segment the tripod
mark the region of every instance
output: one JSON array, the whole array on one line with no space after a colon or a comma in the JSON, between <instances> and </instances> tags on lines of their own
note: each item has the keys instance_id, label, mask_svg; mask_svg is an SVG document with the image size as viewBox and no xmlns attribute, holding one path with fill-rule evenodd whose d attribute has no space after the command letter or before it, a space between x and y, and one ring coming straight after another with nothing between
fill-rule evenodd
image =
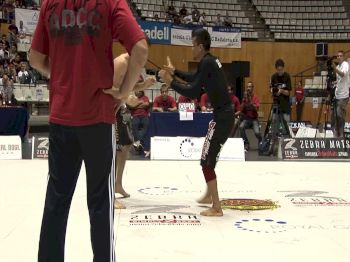
<instances>
[{"instance_id":1,"label":"tripod","mask_svg":"<svg viewBox=\"0 0 350 262\"><path fill-rule=\"evenodd\" d=\"M263 141L259 147L259 153L263 155L269 155L274 154L275 156L277 152L278 138L281 137L289 137L291 136L288 125L286 121L283 117L283 113L281 112L280 107L278 103L274 101L270 111L267 123L266 129L265 129Z\"/></svg>"}]
</instances>

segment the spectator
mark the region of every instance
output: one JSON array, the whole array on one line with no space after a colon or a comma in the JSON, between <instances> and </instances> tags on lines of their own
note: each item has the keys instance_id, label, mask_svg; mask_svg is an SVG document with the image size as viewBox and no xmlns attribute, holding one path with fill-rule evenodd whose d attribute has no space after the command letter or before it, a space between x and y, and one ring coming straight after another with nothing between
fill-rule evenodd
<instances>
[{"instance_id":1,"label":"spectator","mask_svg":"<svg viewBox=\"0 0 350 262\"><path fill-rule=\"evenodd\" d=\"M186 24L192 24L193 22L193 16L194 15L190 14L188 15L183 18L183 22Z\"/></svg>"},{"instance_id":2,"label":"spectator","mask_svg":"<svg viewBox=\"0 0 350 262\"><path fill-rule=\"evenodd\" d=\"M17 47L18 46L15 45L11 46L11 47L9 51L9 58L11 62L14 58L15 60L15 58L17 54Z\"/></svg>"},{"instance_id":3,"label":"spectator","mask_svg":"<svg viewBox=\"0 0 350 262\"><path fill-rule=\"evenodd\" d=\"M7 35L5 34L3 34L0 42L3 43L4 47L7 46L9 46L9 42L7 40Z\"/></svg>"},{"instance_id":4,"label":"spectator","mask_svg":"<svg viewBox=\"0 0 350 262\"><path fill-rule=\"evenodd\" d=\"M25 27L24 29L23 22L21 19L20 23L20 27L18 33L18 37L21 39L25 38L27 34L27 31Z\"/></svg>"},{"instance_id":5,"label":"spectator","mask_svg":"<svg viewBox=\"0 0 350 262\"><path fill-rule=\"evenodd\" d=\"M1 41L0 44L0 60L4 59L5 55L5 50L4 45Z\"/></svg>"},{"instance_id":6,"label":"spectator","mask_svg":"<svg viewBox=\"0 0 350 262\"><path fill-rule=\"evenodd\" d=\"M300 122L301 120L302 112L304 104L304 89L301 81L299 81L296 87L295 91L295 95L296 111L297 121Z\"/></svg>"},{"instance_id":7,"label":"spectator","mask_svg":"<svg viewBox=\"0 0 350 262\"><path fill-rule=\"evenodd\" d=\"M207 25L206 16L205 12L204 12L200 15L199 20L199 24L202 25Z\"/></svg>"},{"instance_id":8,"label":"spectator","mask_svg":"<svg viewBox=\"0 0 350 262\"><path fill-rule=\"evenodd\" d=\"M19 54L17 53L15 57L12 61L9 62L12 62L15 66L16 70L18 73L21 69L21 65L20 64L22 60Z\"/></svg>"},{"instance_id":9,"label":"spectator","mask_svg":"<svg viewBox=\"0 0 350 262\"><path fill-rule=\"evenodd\" d=\"M211 102L207 94L208 93L203 93L200 99L200 102L201 112L212 112L213 110L213 106L212 108Z\"/></svg>"},{"instance_id":10,"label":"spectator","mask_svg":"<svg viewBox=\"0 0 350 262\"><path fill-rule=\"evenodd\" d=\"M223 21L221 17L221 14L217 14L216 19L214 22L214 25L217 26L223 26Z\"/></svg>"},{"instance_id":11,"label":"spectator","mask_svg":"<svg viewBox=\"0 0 350 262\"><path fill-rule=\"evenodd\" d=\"M10 79L15 83L17 83L17 74L16 69L13 63L10 63L8 69L8 75L9 79Z\"/></svg>"},{"instance_id":12,"label":"spectator","mask_svg":"<svg viewBox=\"0 0 350 262\"><path fill-rule=\"evenodd\" d=\"M187 16L188 14L186 7L186 6L187 5L183 4L182 8L179 12L180 16L183 17Z\"/></svg>"},{"instance_id":13,"label":"spectator","mask_svg":"<svg viewBox=\"0 0 350 262\"><path fill-rule=\"evenodd\" d=\"M28 71L27 64L28 63L22 62L21 63L21 69L18 73L18 79L20 84L30 84L31 82L31 77Z\"/></svg>"},{"instance_id":14,"label":"spectator","mask_svg":"<svg viewBox=\"0 0 350 262\"><path fill-rule=\"evenodd\" d=\"M154 15L154 20L157 21L159 21L159 15L157 14Z\"/></svg>"},{"instance_id":15,"label":"spectator","mask_svg":"<svg viewBox=\"0 0 350 262\"><path fill-rule=\"evenodd\" d=\"M8 75L4 74L2 80L2 84L0 87L0 92L2 96L2 103L7 105L11 105L12 104L13 88L13 81L8 78Z\"/></svg>"},{"instance_id":16,"label":"spectator","mask_svg":"<svg viewBox=\"0 0 350 262\"><path fill-rule=\"evenodd\" d=\"M173 23L176 25L180 25L182 21L179 15L178 16L177 14L173 16Z\"/></svg>"},{"instance_id":17,"label":"spectator","mask_svg":"<svg viewBox=\"0 0 350 262\"><path fill-rule=\"evenodd\" d=\"M232 102L232 103L234 106L234 111L236 115L238 115L240 111L240 102L238 97L236 95L235 97L235 92L234 88L230 85L228 87L228 93Z\"/></svg>"},{"instance_id":18,"label":"spectator","mask_svg":"<svg viewBox=\"0 0 350 262\"><path fill-rule=\"evenodd\" d=\"M239 128L240 130L241 135L244 141L244 146L247 151L249 150L249 142L246 133L245 129L253 127L254 133L257 139L258 139L258 143L260 143L262 139L260 132L260 130L258 118L258 110L260 105L260 101L258 97L254 94L254 87L252 82L248 82L247 87L247 89L242 100L241 111L241 120L242 120Z\"/></svg>"},{"instance_id":19,"label":"spectator","mask_svg":"<svg viewBox=\"0 0 350 262\"><path fill-rule=\"evenodd\" d=\"M224 19L224 26L228 27L232 27L232 20L226 12L226 15Z\"/></svg>"},{"instance_id":20,"label":"spectator","mask_svg":"<svg viewBox=\"0 0 350 262\"><path fill-rule=\"evenodd\" d=\"M199 10L198 10L196 5L194 5L193 8L194 8L192 12L192 18L194 22L198 22L199 20L200 14Z\"/></svg>"},{"instance_id":21,"label":"spectator","mask_svg":"<svg viewBox=\"0 0 350 262\"><path fill-rule=\"evenodd\" d=\"M168 111L173 112L177 111L177 108L175 99L171 96L168 95L168 88L166 84L162 84L160 91L161 91L161 95L156 97L154 100L153 105L153 111L158 112L164 112Z\"/></svg>"},{"instance_id":22,"label":"spectator","mask_svg":"<svg viewBox=\"0 0 350 262\"><path fill-rule=\"evenodd\" d=\"M169 7L168 8L167 13L169 17L169 18L173 18L177 13L175 8L173 4L173 1L171 1L171 3Z\"/></svg>"},{"instance_id":23,"label":"spectator","mask_svg":"<svg viewBox=\"0 0 350 262\"><path fill-rule=\"evenodd\" d=\"M134 138L134 146L137 148L142 147L142 146L144 142L145 135L148 129L149 121L149 110L150 104L149 99L146 95L145 97L144 91L136 91L135 94L136 98L134 102L133 103L129 100L127 101L127 105L131 108L132 120L132 130Z\"/></svg>"}]
</instances>

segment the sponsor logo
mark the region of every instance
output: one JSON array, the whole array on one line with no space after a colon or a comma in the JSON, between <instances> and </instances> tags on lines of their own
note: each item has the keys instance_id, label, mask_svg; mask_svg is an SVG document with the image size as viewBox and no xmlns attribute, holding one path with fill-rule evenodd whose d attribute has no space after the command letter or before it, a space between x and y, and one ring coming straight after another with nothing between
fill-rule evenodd
<instances>
[{"instance_id":1,"label":"sponsor logo","mask_svg":"<svg viewBox=\"0 0 350 262\"><path fill-rule=\"evenodd\" d=\"M274 209L280 207L277 203L270 200L249 199L226 199L221 201L221 207L225 209L249 210L255 210Z\"/></svg>"},{"instance_id":2,"label":"sponsor logo","mask_svg":"<svg viewBox=\"0 0 350 262\"><path fill-rule=\"evenodd\" d=\"M146 187L148 188L143 188L138 190L138 192L149 195L169 195L174 193L178 191L178 188L172 187Z\"/></svg>"},{"instance_id":3,"label":"sponsor logo","mask_svg":"<svg viewBox=\"0 0 350 262\"><path fill-rule=\"evenodd\" d=\"M41 158L45 159L48 158L49 146L49 138L47 137L34 137L33 140L33 158Z\"/></svg>"},{"instance_id":4,"label":"sponsor logo","mask_svg":"<svg viewBox=\"0 0 350 262\"><path fill-rule=\"evenodd\" d=\"M154 26L151 30L151 28L147 29L143 29L144 33L147 34L148 37L153 40L169 40L170 38L170 32L169 27L158 28L158 26Z\"/></svg>"},{"instance_id":5,"label":"sponsor logo","mask_svg":"<svg viewBox=\"0 0 350 262\"><path fill-rule=\"evenodd\" d=\"M172 225L192 226L196 226L201 225L200 220L196 214L188 212L178 212L175 210L182 210L190 207L191 206L177 205L139 205L137 206L131 206L130 209L135 211L131 211L131 216L129 222L130 225L147 226L153 225L154 226L162 226L167 225L174 226Z\"/></svg>"},{"instance_id":6,"label":"sponsor logo","mask_svg":"<svg viewBox=\"0 0 350 262\"><path fill-rule=\"evenodd\" d=\"M306 190L304 191L277 191L282 193L286 193L288 194L284 196L288 199L296 206L302 207L305 206L350 206L350 202L340 197L330 196L328 192L324 191L310 191Z\"/></svg>"},{"instance_id":7,"label":"sponsor logo","mask_svg":"<svg viewBox=\"0 0 350 262\"><path fill-rule=\"evenodd\" d=\"M256 218L254 219L244 219L236 221L234 225L237 230L249 232L262 233L273 233L271 234L282 233L287 231L296 230L311 230L316 231L314 230L321 231L327 230L334 231L346 231L350 230L350 224L325 223L315 224L312 223L308 224L290 224L285 221L269 219L262 219Z\"/></svg>"},{"instance_id":8,"label":"sponsor logo","mask_svg":"<svg viewBox=\"0 0 350 262\"><path fill-rule=\"evenodd\" d=\"M234 225L236 229L249 232L264 233L268 234L269 233L275 234L276 233L282 233L288 231L284 228L274 228L274 226L281 225L286 225L287 223L288 222L284 221L269 219L263 219L255 218L253 219L244 219L236 221Z\"/></svg>"},{"instance_id":9,"label":"sponsor logo","mask_svg":"<svg viewBox=\"0 0 350 262\"><path fill-rule=\"evenodd\" d=\"M200 152L201 149L195 147L195 143L189 138L182 140L180 144L180 152L182 156L186 158L190 158L193 154L193 153L197 153Z\"/></svg>"}]
</instances>

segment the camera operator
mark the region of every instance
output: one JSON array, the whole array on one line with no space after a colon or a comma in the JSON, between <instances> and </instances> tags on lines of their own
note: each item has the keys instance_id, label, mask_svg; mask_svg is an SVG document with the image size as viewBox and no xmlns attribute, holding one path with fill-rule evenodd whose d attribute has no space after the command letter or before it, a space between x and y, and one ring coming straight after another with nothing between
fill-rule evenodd
<instances>
[{"instance_id":1,"label":"camera operator","mask_svg":"<svg viewBox=\"0 0 350 262\"><path fill-rule=\"evenodd\" d=\"M284 67L285 65L283 59L279 59L275 61L275 65L276 73L273 74L271 78L270 85L270 90L272 94L274 99L273 103L279 105L279 109L280 111L283 115L284 120L288 123L290 122L290 102L289 100L291 88L291 80L290 75L286 72L284 71Z\"/></svg>"},{"instance_id":2,"label":"camera operator","mask_svg":"<svg viewBox=\"0 0 350 262\"><path fill-rule=\"evenodd\" d=\"M335 137L344 137L344 129L346 113L346 107L348 103L349 99L349 89L350 85L349 72L349 64L346 60L343 51L338 51L338 53L336 61L333 60L332 65L333 70L336 74L335 100L333 105L332 116L332 121L334 124L333 128ZM335 65L337 61L338 65Z\"/></svg>"},{"instance_id":3,"label":"camera operator","mask_svg":"<svg viewBox=\"0 0 350 262\"><path fill-rule=\"evenodd\" d=\"M260 132L258 117L258 110L260 105L260 101L258 97L254 94L253 90L254 86L250 80L247 85L247 89L242 100L241 109L241 122L239 127L241 135L244 141L244 146L245 150L249 151L249 142L246 133L246 129L252 127L255 135L258 140L258 143L260 143L262 139Z\"/></svg>"}]
</instances>

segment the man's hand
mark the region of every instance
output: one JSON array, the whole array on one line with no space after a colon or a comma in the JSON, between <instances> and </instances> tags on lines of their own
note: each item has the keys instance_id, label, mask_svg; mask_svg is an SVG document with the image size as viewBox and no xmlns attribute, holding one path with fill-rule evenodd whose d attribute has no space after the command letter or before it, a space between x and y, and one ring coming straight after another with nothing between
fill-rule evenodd
<instances>
[{"instance_id":1,"label":"man's hand","mask_svg":"<svg viewBox=\"0 0 350 262\"><path fill-rule=\"evenodd\" d=\"M156 83L156 78L152 76L148 76L144 81L144 84L146 89L150 87Z\"/></svg>"},{"instance_id":2,"label":"man's hand","mask_svg":"<svg viewBox=\"0 0 350 262\"><path fill-rule=\"evenodd\" d=\"M174 74L175 68L172 63L168 55L167 57L167 65L164 65L164 69L169 72L172 77Z\"/></svg>"},{"instance_id":3,"label":"man's hand","mask_svg":"<svg viewBox=\"0 0 350 262\"><path fill-rule=\"evenodd\" d=\"M162 70L160 70L158 74L161 81L165 83L166 83L169 87L171 83L173 79L173 78L169 72L170 71L168 71L164 69Z\"/></svg>"}]
</instances>

